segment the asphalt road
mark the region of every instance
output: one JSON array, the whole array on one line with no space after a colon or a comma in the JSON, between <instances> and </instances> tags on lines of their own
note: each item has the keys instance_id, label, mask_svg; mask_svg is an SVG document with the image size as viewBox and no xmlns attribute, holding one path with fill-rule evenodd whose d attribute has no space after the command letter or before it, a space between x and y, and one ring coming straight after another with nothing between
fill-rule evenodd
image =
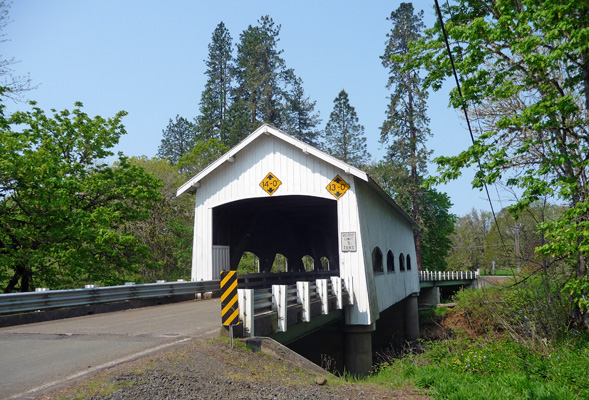
<instances>
[{"instance_id":1,"label":"asphalt road","mask_svg":"<svg viewBox=\"0 0 589 400\"><path fill-rule=\"evenodd\" d=\"M193 338L217 337L221 324L219 299L184 302L61 320L9 327L0 329L0 399L32 399L49 390L105 368L180 344Z\"/></svg>"}]
</instances>

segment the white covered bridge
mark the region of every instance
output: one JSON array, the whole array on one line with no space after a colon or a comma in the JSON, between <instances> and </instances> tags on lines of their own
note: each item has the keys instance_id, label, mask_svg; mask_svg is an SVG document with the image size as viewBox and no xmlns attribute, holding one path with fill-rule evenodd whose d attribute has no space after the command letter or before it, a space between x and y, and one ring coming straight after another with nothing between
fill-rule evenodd
<instances>
[{"instance_id":1,"label":"white covered bridge","mask_svg":"<svg viewBox=\"0 0 589 400\"><path fill-rule=\"evenodd\" d=\"M305 272L302 257L311 255L316 270L327 268L342 279L352 300L344 310L345 326L349 328L350 346L364 347L382 312L409 298L405 308L411 315L409 324L416 324L417 302L414 296L420 291L413 236L414 222L366 173L331 156L268 125L263 125L223 156L179 188L177 195L187 192L196 194L192 280L219 279L220 270L235 270L244 251L254 253L260 260L260 272L269 272L276 254L283 254L288 259L288 272ZM329 263L320 263L319 259L327 259Z\"/></svg>"}]
</instances>

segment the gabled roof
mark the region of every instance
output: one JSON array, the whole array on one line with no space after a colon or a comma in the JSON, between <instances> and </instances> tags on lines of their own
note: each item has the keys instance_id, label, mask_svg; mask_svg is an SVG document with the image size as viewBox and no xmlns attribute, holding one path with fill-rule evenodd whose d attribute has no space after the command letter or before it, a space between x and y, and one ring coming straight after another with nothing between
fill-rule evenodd
<instances>
[{"instance_id":1,"label":"gabled roof","mask_svg":"<svg viewBox=\"0 0 589 400\"><path fill-rule=\"evenodd\" d=\"M368 183L369 179L366 173L311 146L267 124L263 124L246 138L226 153L195 176L181 186L177 191L177 197L186 192L193 193L203 179L213 171L226 162L233 162L236 155L262 135L271 135L286 142L299 149L306 154L310 154L344 171L348 174L355 176Z\"/></svg>"},{"instance_id":2,"label":"gabled roof","mask_svg":"<svg viewBox=\"0 0 589 400\"><path fill-rule=\"evenodd\" d=\"M338 159L267 124L264 124L257 129L238 144L218 159L185 183L177 190L177 197L186 192L195 193L201 182L205 177L218 168L226 162L234 162L236 155L262 135L271 135L288 143L295 147L299 148L303 153L312 155L337 168L364 181L384 199L391 206L414 227L418 227L417 223L371 178L365 172Z\"/></svg>"}]
</instances>

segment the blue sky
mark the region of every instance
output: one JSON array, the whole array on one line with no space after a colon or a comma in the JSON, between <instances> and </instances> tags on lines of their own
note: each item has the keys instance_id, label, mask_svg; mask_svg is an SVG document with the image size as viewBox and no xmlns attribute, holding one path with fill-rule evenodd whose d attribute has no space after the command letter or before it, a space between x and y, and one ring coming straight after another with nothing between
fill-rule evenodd
<instances>
[{"instance_id":1,"label":"blue sky","mask_svg":"<svg viewBox=\"0 0 589 400\"><path fill-rule=\"evenodd\" d=\"M197 115L200 97L205 81L205 63L212 32L220 21L224 22L237 44L241 32L266 14L282 26L279 45L287 65L303 80L306 93L315 102L324 126L333 107L333 101L341 89L345 89L364 127L372 159L382 158L384 151L379 144L379 128L383 121L387 103L387 74L380 61L387 33L393 25L385 19L401 2L374 0L368 2L348 1L233 1L211 2L170 0L166 1L131 0L69 1L17 0L10 9L11 22L5 29L8 42L2 43L2 57L20 60L14 67L17 74L29 74L38 88L26 94L27 99L36 100L42 109L72 109L75 101L82 101L89 115L112 116L121 109L130 113L124 120L127 132L116 150L131 156L155 156L162 137L162 131L177 114L192 119ZM456 154L467 147L470 139L464 124L454 110L448 108L447 93L451 86L451 81L443 91L430 94L429 111L433 136L428 143L435 156ZM464 177L438 189L449 194L454 204L451 211L460 216L474 208L489 210L484 193L470 188L471 172ZM415 8L425 10L425 22L429 27L434 21L433 1L415 1ZM25 108L24 104L8 104L8 111ZM496 200L495 188L490 188Z\"/></svg>"}]
</instances>

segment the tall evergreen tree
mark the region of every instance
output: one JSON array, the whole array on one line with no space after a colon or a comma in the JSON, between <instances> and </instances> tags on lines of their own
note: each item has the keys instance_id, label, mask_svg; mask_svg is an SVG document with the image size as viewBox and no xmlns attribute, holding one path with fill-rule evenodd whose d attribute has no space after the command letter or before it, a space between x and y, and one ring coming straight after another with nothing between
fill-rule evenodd
<instances>
[{"instance_id":1,"label":"tall evergreen tree","mask_svg":"<svg viewBox=\"0 0 589 400\"><path fill-rule=\"evenodd\" d=\"M388 69L389 73L387 88L392 91L386 113L386 117L381 128L381 143L387 146L387 162L399 165L404 169L408 169L407 174L400 174L396 177L399 181L398 187L403 186L407 187L411 194L411 215L419 225L423 225L423 215L420 195L422 179L426 172L426 163L431 152L426 149L425 142L431 134L428 127L429 119L426 114L428 93L422 89L422 80L419 75L419 70L406 68L407 63L405 58L409 51L409 44L420 39L424 26L423 21L423 10L415 15L412 3L401 3L398 9L392 12L388 19L392 22L393 26L387 37L385 51L381 58L383 66ZM421 270L421 235L420 230L415 230L414 234L417 267Z\"/></svg>"},{"instance_id":2,"label":"tall evergreen tree","mask_svg":"<svg viewBox=\"0 0 589 400\"><path fill-rule=\"evenodd\" d=\"M361 167L365 166L369 159L370 155L367 150L366 139L364 135L364 127L359 123L355 108L350 105L348 95L346 91L342 89L334 101L334 108L331 114L323 135L324 145L327 153L345 162L357 167Z\"/></svg>"},{"instance_id":3,"label":"tall evergreen tree","mask_svg":"<svg viewBox=\"0 0 589 400\"><path fill-rule=\"evenodd\" d=\"M171 164L175 165L181 156L190 151L196 142L196 134L194 124L181 116L177 115L174 122L171 118L167 127L163 132L163 137L157 153L157 157L165 158L169 160Z\"/></svg>"},{"instance_id":4,"label":"tall evergreen tree","mask_svg":"<svg viewBox=\"0 0 589 400\"><path fill-rule=\"evenodd\" d=\"M205 74L207 77L205 88L201 96L200 107L200 114L196 120L198 135L204 139L215 138L221 138L226 135L228 127L227 116L227 112L230 106L230 96L232 88L232 80L231 71L233 67L232 48L232 37L222 21L217 26L212 35L211 43L208 46L208 58L205 62L207 67Z\"/></svg>"},{"instance_id":5,"label":"tall evergreen tree","mask_svg":"<svg viewBox=\"0 0 589 400\"><path fill-rule=\"evenodd\" d=\"M233 133L239 137L234 137L233 141L240 140L263 122L269 123L280 128L285 118L282 106L285 93L285 87L291 75L285 67L285 63L281 56L282 51L277 48L280 25L275 25L274 21L268 16L263 16L258 22L258 26L250 26L240 34L240 42L237 46L237 53L234 72L236 87L234 91L234 105L233 115L240 118L247 116L247 121L243 120L233 121L236 125L247 127L246 131Z\"/></svg>"},{"instance_id":6,"label":"tall evergreen tree","mask_svg":"<svg viewBox=\"0 0 589 400\"><path fill-rule=\"evenodd\" d=\"M285 107L286 112L285 115L286 119L283 128L288 133L298 139L315 147L319 146L318 139L320 132L316 129L321 120L315 110L316 102L310 100L308 96L305 96L304 90L302 84L302 79L295 77L291 88L287 96Z\"/></svg>"}]
</instances>

